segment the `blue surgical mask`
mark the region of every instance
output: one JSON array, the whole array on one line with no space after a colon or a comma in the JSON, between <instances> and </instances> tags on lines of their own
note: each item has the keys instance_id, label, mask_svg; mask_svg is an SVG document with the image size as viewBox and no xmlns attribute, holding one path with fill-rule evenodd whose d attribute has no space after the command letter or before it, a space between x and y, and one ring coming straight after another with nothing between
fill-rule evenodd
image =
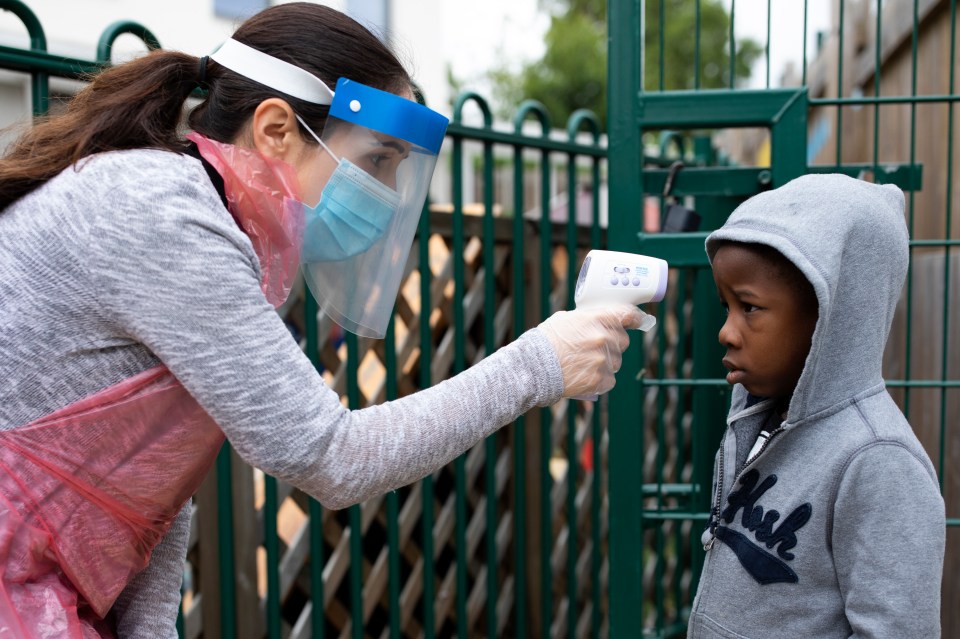
<instances>
[{"instance_id":1,"label":"blue surgical mask","mask_svg":"<svg viewBox=\"0 0 960 639\"><path fill-rule=\"evenodd\" d=\"M376 179L343 157L322 192L320 202L314 207L304 206L304 238L302 250L302 262L339 261L366 251L381 237L388 227L400 204L399 194Z\"/></svg>"}]
</instances>

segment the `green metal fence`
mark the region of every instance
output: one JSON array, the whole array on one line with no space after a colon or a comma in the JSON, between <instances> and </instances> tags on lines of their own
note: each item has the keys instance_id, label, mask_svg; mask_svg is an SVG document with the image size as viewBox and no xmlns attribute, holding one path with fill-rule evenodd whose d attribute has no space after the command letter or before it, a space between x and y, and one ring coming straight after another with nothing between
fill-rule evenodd
<instances>
[{"instance_id":1,"label":"green metal fence","mask_svg":"<svg viewBox=\"0 0 960 639\"><path fill-rule=\"evenodd\" d=\"M955 0L836 1L832 30L821 38L818 52L807 51L809 0L804 0L802 74L783 88L770 87L771 17L787 7L767 0L766 87L746 90L735 72L737 0L723 2L729 16L727 89L705 91L701 86L701 11L710 1L652 0L658 20L646 23L640 2L609 0L610 248L661 256L673 266L669 297L657 308L661 329L657 344L630 347L610 401L610 618L613 637L683 637L704 554L697 540L708 515L713 455L723 432L729 397L716 336L722 320L703 248L704 238L745 198L807 172L836 172L899 185L906 193L912 264L885 358L884 373L891 391L937 466L947 508L948 537L943 599L943 636L960 634L960 619L951 603L960 595L958 579L960 506L956 424L960 418L956 278L960 274L954 218L960 209L954 183L960 176L954 158L957 65ZM708 143L676 152L668 145L654 161L645 156L645 140L651 132L680 139L717 139L724 129L761 128L769 133L770 157L756 166L721 166ZM674 191L702 215L701 232L670 235L644 229L640 209L645 197L661 196L669 162L676 158L688 165L676 175ZM665 69L663 63L642 68L644 41L657 41L662 62L664 24L691 7L696 13L696 29L688 40L692 68ZM658 91L644 90L644 78L659 73ZM664 92L666 73L674 74L672 85L691 89Z\"/></svg>"},{"instance_id":2,"label":"green metal fence","mask_svg":"<svg viewBox=\"0 0 960 639\"><path fill-rule=\"evenodd\" d=\"M343 511L331 512L298 491L248 467L225 445L212 474L196 496L179 629L182 637L607 636L606 402L565 402L531 412L422 482ZM351 408L404 396L458 373L559 309L572 306L573 285L583 254L606 241L600 218L606 152L597 118L587 111L574 113L563 132L554 132L548 112L539 103L527 102L518 107L511 132L494 129L490 106L477 94L466 94L457 99L443 157L450 171L450 189L424 211L392 322L383 342L341 335L301 285L280 311L312 362ZM16 15L31 34L29 50L0 46L0 67L29 74L34 115L43 115L50 106L49 77L82 79L108 65L113 41L124 32L138 35L150 49L161 46L152 32L133 22L115 23L103 33L93 62L48 54L42 26L23 2L0 0L0 8ZM482 125L466 126L463 112L479 113Z\"/></svg>"},{"instance_id":3,"label":"green metal fence","mask_svg":"<svg viewBox=\"0 0 960 639\"><path fill-rule=\"evenodd\" d=\"M383 343L341 336L302 288L281 311L312 361L351 407L363 406L416 392L464 369L558 308L571 307L574 276L584 251L594 246L659 255L673 265L668 298L658 306L659 332L631 346L608 403L567 402L532 412L423 482L341 512L329 512L291 487L257 474L226 447L196 502L180 630L184 637L427 636L682 636L703 555L697 540L707 513L712 464L729 398L715 335L721 323L702 241L742 199L809 171L835 171L896 184L907 192L912 266L884 364L888 385L937 465L949 516L943 602L958 600L960 506L955 425L960 417L960 322L956 308L958 200L956 150L956 0L837 0L834 33L808 52L805 17L801 76L796 83L773 89L770 77L770 19L781 5L767 1L766 87L744 90L735 77L737 0L723 2L729 16L727 90L704 90L701 75L700 13L710 0L609 0L609 144L605 147L596 120L586 112L575 113L560 141L543 106L528 102L519 107L510 132L494 129L487 102L473 93L458 98L445 150L451 186L423 216L392 326ZM0 67L29 74L34 115L48 111L50 77L82 78L109 63L111 44L121 33L133 33L155 48L158 38L137 23L116 23L104 31L93 62L48 54L42 27L22 1L0 0L28 28L30 50L0 47ZM696 20L691 69L642 68L643 42L659 38L674 11L693 4ZM661 195L673 159L685 162L671 191L702 215L700 233L670 235L643 228L643 199ZM745 127L769 131L769 163L739 164L718 154L720 131ZM945 605L944 637L960 632L957 611ZM684 91L664 91L666 73L687 73ZM609 184L609 224L602 229L600 215L603 180ZM463 110L481 113L482 126L464 125ZM644 90L644 74L658 73L658 92ZM644 23L643 6L656 7L656 21ZM540 136L523 133L529 122L539 125Z\"/></svg>"}]
</instances>

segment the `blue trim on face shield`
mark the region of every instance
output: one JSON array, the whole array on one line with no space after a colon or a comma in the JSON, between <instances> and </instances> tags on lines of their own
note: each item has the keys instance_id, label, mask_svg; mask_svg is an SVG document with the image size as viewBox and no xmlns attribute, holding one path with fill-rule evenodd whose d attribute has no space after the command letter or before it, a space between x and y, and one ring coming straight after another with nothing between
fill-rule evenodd
<instances>
[{"instance_id":1,"label":"blue trim on face shield","mask_svg":"<svg viewBox=\"0 0 960 639\"><path fill-rule=\"evenodd\" d=\"M444 138L448 122L447 118L428 108L410 100L341 77L337 83L334 98L330 107L330 115L339 119L398 138L419 146L433 153L438 154Z\"/></svg>"}]
</instances>

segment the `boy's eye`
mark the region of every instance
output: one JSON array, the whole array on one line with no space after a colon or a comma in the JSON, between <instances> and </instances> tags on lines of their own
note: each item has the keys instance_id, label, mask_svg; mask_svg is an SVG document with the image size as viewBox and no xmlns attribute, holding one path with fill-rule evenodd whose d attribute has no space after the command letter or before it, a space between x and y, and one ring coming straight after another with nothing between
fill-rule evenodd
<instances>
[{"instance_id":1,"label":"boy's eye","mask_svg":"<svg viewBox=\"0 0 960 639\"><path fill-rule=\"evenodd\" d=\"M746 303L743 303L742 305L745 313L750 313L760 309L758 306Z\"/></svg>"},{"instance_id":2,"label":"boy's eye","mask_svg":"<svg viewBox=\"0 0 960 639\"><path fill-rule=\"evenodd\" d=\"M723 302L721 302L721 306L723 309L725 314L729 314L729 306L727 303Z\"/></svg>"}]
</instances>

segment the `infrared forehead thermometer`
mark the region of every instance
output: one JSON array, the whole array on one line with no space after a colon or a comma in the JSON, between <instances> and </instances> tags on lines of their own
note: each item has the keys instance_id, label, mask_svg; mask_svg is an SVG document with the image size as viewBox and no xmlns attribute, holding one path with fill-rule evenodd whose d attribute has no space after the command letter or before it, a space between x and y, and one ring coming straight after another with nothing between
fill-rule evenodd
<instances>
[{"instance_id":1,"label":"infrared forehead thermometer","mask_svg":"<svg viewBox=\"0 0 960 639\"><path fill-rule=\"evenodd\" d=\"M666 293L668 274L668 263L662 259L636 254L595 249L590 251L584 259L576 284L574 296L576 307L581 308L619 303L638 305L648 302L660 302ZM648 314L638 329L647 332L656 325L656 318ZM595 402L599 395L587 395L573 398Z\"/></svg>"},{"instance_id":2,"label":"infrared forehead thermometer","mask_svg":"<svg viewBox=\"0 0 960 639\"><path fill-rule=\"evenodd\" d=\"M574 297L577 308L623 303L637 305L649 302L658 302L662 300L666 291L668 276L668 263L662 259L636 254L595 249L589 252L583 262L576 285ZM657 320L652 316L648 316L639 330L646 331L653 327Z\"/></svg>"}]
</instances>

